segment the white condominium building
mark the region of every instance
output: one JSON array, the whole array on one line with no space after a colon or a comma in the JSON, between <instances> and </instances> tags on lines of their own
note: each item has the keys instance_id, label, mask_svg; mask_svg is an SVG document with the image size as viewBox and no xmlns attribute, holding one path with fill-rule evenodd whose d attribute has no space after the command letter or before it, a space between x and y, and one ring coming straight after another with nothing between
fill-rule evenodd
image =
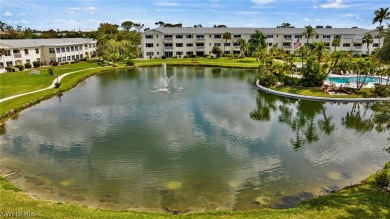
<instances>
[{"instance_id":1,"label":"white condominium building","mask_svg":"<svg viewBox=\"0 0 390 219\"><path fill-rule=\"evenodd\" d=\"M292 53L294 49L294 43L298 42L300 46L304 46L307 42L307 38L299 36L305 31L305 28L198 28L162 27L143 32L142 42L142 54L144 58L160 58L164 55L167 57L202 56L206 54L211 54L212 48L216 46L220 47L225 54L240 54L240 46L238 43L238 39L242 38L248 41L251 35L257 30L261 31L267 38L266 42L268 47L276 46L281 49L285 49L288 53ZM379 47L379 36L377 31L358 28L332 28L328 26L323 28L316 28L317 36L309 39L309 43L322 41L331 47L331 44L334 38L340 38L340 46L335 50L347 51L351 51L355 54L366 54L371 53L374 49ZM369 32L374 37L374 42L370 45L368 50L367 45L362 43L362 37ZM226 40L222 38L225 32L230 32L232 36L231 40Z\"/></svg>"},{"instance_id":2,"label":"white condominium building","mask_svg":"<svg viewBox=\"0 0 390 219\"><path fill-rule=\"evenodd\" d=\"M32 63L35 61L43 62L49 64L52 62L69 62L93 56L96 52L96 42L94 39L86 38L56 38L54 39L34 39L0 40L0 49L5 49L5 55L1 55L0 60L0 72L6 72L5 67L8 66L24 65L26 63Z\"/></svg>"}]
</instances>

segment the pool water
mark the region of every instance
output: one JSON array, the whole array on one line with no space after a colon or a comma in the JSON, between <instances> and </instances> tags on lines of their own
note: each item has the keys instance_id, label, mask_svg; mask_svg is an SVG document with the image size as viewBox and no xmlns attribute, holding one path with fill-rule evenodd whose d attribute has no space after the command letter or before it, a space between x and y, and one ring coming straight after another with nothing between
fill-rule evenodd
<instances>
[{"instance_id":1,"label":"pool water","mask_svg":"<svg viewBox=\"0 0 390 219\"><path fill-rule=\"evenodd\" d=\"M330 82L343 84L348 83L356 83L357 77L328 77L328 79ZM369 76L366 77L365 82L370 83L379 83L380 79L380 78ZM386 83L387 80L383 78L382 79L382 83ZM360 78L361 83L364 79L364 77L360 77Z\"/></svg>"}]
</instances>

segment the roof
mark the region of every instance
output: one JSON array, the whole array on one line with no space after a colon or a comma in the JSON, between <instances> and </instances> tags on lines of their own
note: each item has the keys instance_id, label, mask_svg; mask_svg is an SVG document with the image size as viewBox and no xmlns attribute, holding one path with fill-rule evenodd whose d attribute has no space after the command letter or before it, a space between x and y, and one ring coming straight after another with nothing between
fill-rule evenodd
<instances>
[{"instance_id":1,"label":"roof","mask_svg":"<svg viewBox=\"0 0 390 219\"><path fill-rule=\"evenodd\" d=\"M176 27L159 27L161 28L152 29L144 32L146 35L148 32L157 31L163 34L222 34L226 32L229 32L233 34L251 34L258 30L265 34L281 34L294 35L298 35L305 31L305 28L204 28L182 27L184 28ZM349 35L347 34L356 35L363 35L368 32L373 32L373 30L364 29L360 28L316 28L315 31L320 35L326 34L333 35Z\"/></svg>"},{"instance_id":2,"label":"roof","mask_svg":"<svg viewBox=\"0 0 390 219\"><path fill-rule=\"evenodd\" d=\"M38 47L46 45L52 46L56 46L75 45L80 44L91 43L95 42L95 40L91 38L52 38L50 39L11 39L13 40L1 39L0 42L0 46L3 46L13 48L23 48Z\"/></svg>"}]
</instances>

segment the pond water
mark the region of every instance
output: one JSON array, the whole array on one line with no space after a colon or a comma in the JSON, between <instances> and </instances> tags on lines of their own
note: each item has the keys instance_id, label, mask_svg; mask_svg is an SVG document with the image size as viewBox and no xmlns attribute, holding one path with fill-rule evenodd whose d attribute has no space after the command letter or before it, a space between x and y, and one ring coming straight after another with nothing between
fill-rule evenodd
<instances>
[{"instance_id":1,"label":"pond water","mask_svg":"<svg viewBox=\"0 0 390 219\"><path fill-rule=\"evenodd\" d=\"M161 66L113 71L89 78L84 82L62 96L45 101L24 111L1 127L0 144L0 175L15 173L7 177L11 182L37 198L77 203L89 206L116 209L137 209L157 211L176 211L180 213L216 209L251 209L268 207L279 208L290 207L299 202L358 182L383 166L390 157L383 149L387 144L388 132L377 132L371 118L372 112L366 104L341 104L305 101L272 96L258 91L254 85L255 70L185 67L167 67L168 89L158 89L161 83Z\"/></svg>"}]
</instances>

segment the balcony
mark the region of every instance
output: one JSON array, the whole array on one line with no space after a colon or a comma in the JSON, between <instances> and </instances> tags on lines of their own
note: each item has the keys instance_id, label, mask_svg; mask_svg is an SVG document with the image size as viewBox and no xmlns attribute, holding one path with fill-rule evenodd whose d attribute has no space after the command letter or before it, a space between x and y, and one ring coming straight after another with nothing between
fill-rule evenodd
<instances>
[{"instance_id":1,"label":"balcony","mask_svg":"<svg viewBox=\"0 0 390 219\"><path fill-rule=\"evenodd\" d=\"M199 50L204 50L205 48L205 46L196 46L196 49Z\"/></svg>"},{"instance_id":2,"label":"balcony","mask_svg":"<svg viewBox=\"0 0 390 219\"><path fill-rule=\"evenodd\" d=\"M287 42L285 41L291 42L292 41L292 37L285 37L284 36L283 41Z\"/></svg>"},{"instance_id":3,"label":"balcony","mask_svg":"<svg viewBox=\"0 0 390 219\"><path fill-rule=\"evenodd\" d=\"M164 37L163 42L173 42L173 38L165 38Z\"/></svg>"},{"instance_id":4,"label":"balcony","mask_svg":"<svg viewBox=\"0 0 390 219\"><path fill-rule=\"evenodd\" d=\"M326 42L330 42L331 40L331 38L323 38L322 41Z\"/></svg>"},{"instance_id":5,"label":"balcony","mask_svg":"<svg viewBox=\"0 0 390 219\"><path fill-rule=\"evenodd\" d=\"M205 38L196 38L196 41L205 41Z\"/></svg>"},{"instance_id":6,"label":"balcony","mask_svg":"<svg viewBox=\"0 0 390 219\"><path fill-rule=\"evenodd\" d=\"M272 38L268 38L264 41L267 43L273 43L274 41L274 39Z\"/></svg>"},{"instance_id":7,"label":"balcony","mask_svg":"<svg viewBox=\"0 0 390 219\"><path fill-rule=\"evenodd\" d=\"M171 51L175 48L172 46L166 46L165 48L164 46L164 51Z\"/></svg>"},{"instance_id":8,"label":"balcony","mask_svg":"<svg viewBox=\"0 0 390 219\"><path fill-rule=\"evenodd\" d=\"M354 38L353 41L356 42L362 42L362 38Z\"/></svg>"},{"instance_id":9,"label":"balcony","mask_svg":"<svg viewBox=\"0 0 390 219\"><path fill-rule=\"evenodd\" d=\"M283 48L286 49L292 49L292 46L290 45L283 45Z\"/></svg>"},{"instance_id":10,"label":"balcony","mask_svg":"<svg viewBox=\"0 0 390 219\"><path fill-rule=\"evenodd\" d=\"M21 53L14 53L14 58L21 58Z\"/></svg>"},{"instance_id":11,"label":"balcony","mask_svg":"<svg viewBox=\"0 0 390 219\"><path fill-rule=\"evenodd\" d=\"M240 51L241 49L241 47L239 46L234 46L233 50L234 49L236 51Z\"/></svg>"},{"instance_id":12,"label":"balcony","mask_svg":"<svg viewBox=\"0 0 390 219\"><path fill-rule=\"evenodd\" d=\"M362 48L362 46L354 46L354 49L357 50L361 50Z\"/></svg>"}]
</instances>

